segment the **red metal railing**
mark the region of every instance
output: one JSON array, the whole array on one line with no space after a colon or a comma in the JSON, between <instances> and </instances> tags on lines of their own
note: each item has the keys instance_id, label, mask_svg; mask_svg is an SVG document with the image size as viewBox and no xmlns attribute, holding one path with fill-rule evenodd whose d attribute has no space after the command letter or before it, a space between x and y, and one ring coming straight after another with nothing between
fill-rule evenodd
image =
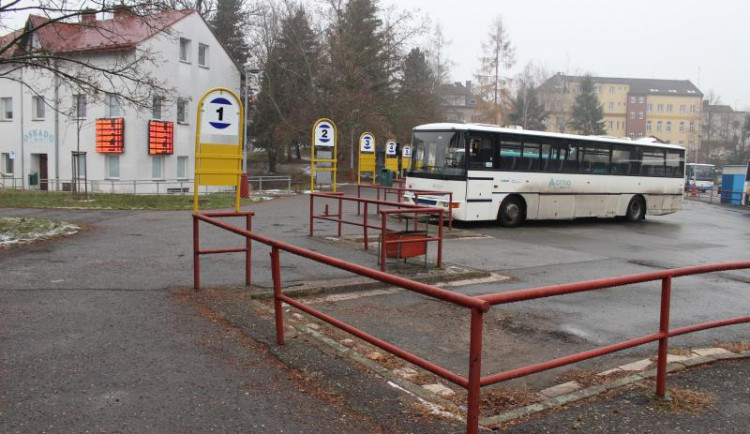
<instances>
[{"instance_id":1,"label":"red metal railing","mask_svg":"<svg viewBox=\"0 0 750 434\"><path fill-rule=\"evenodd\" d=\"M387 245L392 244L403 244L436 241L438 245L437 258L437 266L442 267L442 248L444 215L445 209L437 207L428 207L411 204L388 202L380 200L346 196L342 193L310 193L310 215L309 219L310 229L310 237L314 236L314 223L316 219L330 221L337 223L337 236L342 237L342 224L363 227L363 240L365 251L369 248L369 229L379 230L381 235L380 244L380 263L381 271L385 271L386 267L385 257ZM426 236L417 240L388 240L382 235L390 233L387 217L391 215L403 216L408 213L414 215L414 230L417 230L418 220L417 216L421 214L436 214L438 218L438 236ZM357 203L357 210L364 206L364 211L362 221L347 220L343 213L343 202ZM377 210L381 216L379 226L370 222L368 208L373 205L395 207L395 209ZM338 204L334 212L330 211L328 204L325 205L323 214L315 214L315 198L334 201Z\"/></svg>"},{"instance_id":2,"label":"red metal railing","mask_svg":"<svg viewBox=\"0 0 750 434\"><path fill-rule=\"evenodd\" d=\"M451 231L453 227L453 193L449 191L431 190L417 190L400 187L357 184L357 197L362 198L362 190L376 190L376 200L381 200L381 191L383 192L383 196L382 200L387 201L389 194L396 194L398 203L403 203L404 192L410 192L414 194L414 205L419 206L424 206L419 204L419 196L435 195L448 196L448 207L446 208L448 215L448 221ZM358 206L358 216L360 212L360 208Z\"/></svg>"},{"instance_id":3,"label":"red metal railing","mask_svg":"<svg viewBox=\"0 0 750 434\"><path fill-rule=\"evenodd\" d=\"M566 284L556 285L471 297L382 272L271 239L246 229L235 227L215 219L219 215L193 214L194 223L200 220L270 246L271 251L275 317L277 340L279 344L285 343L282 304L286 303L397 356L457 385L467 389L467 433L477 433L479 425L481 387L563 366L659 340L657 364L657 379L656 394L661 397L665 395L668 341L671 337L722 326L750 323L750 315L701 323L674 329L669 328L672 280L677 277L729 270L750 269L750 261L688 267ZM652 281L661 281L660 331L606 346L503 372L482 377L481 370L484 315L495 305L596 290ZM281 250L315 261L470 309L470 332L468 378L449 370L356 328L287 296L282 293L281 259L280 254ZM200 234L194 229L195 237ZM196 279L196 290L199 285Z\"/></svg>"},{"instance_id":4,"label":"red metal railing","mask_svg":"<svg viewBox=\"0 0 750 434\"><path fill-rule=\"evenodd\" d=\"M208 254L230 253L237 252L245 252L245 285L251 284L252 278L252 268L251 259L252 251L251 238L245 236L245 248L210 249L200 250L199 222L200 218L195 216L200 215L208 218L229 217L245 217L246 221L246 229L249 233L252 229L252 218L255 212L244 211L242 212L205 212L198 214L193 214L193 231L194 275L194 289L198 290L200 286L200 256Z\"/></svg>"}]
</instances>

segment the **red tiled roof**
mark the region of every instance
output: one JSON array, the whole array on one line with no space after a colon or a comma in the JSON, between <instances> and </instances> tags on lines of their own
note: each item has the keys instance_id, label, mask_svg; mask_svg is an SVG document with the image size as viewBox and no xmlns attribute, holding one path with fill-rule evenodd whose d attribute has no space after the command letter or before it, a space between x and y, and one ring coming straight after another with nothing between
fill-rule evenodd
<instances>
[{"instance_id":1,"label":"red tiled roof","mask_svg":"<svg viewBox=\"0 0 750 434\"><path fill-rule=\"evenodd\" d=\"M97 20L91 23L81 22L77 23L55 22L45 25L50 20L40 16L30 15L28 25L38 29L34 33L40 44L42 49L55 53L64 53L94 51L115 51L131 49L137 44L170 27L183 18L195 12L194 10L164 12L147 16L126 15L107 20Z\"/></svg>"}]
</instances>

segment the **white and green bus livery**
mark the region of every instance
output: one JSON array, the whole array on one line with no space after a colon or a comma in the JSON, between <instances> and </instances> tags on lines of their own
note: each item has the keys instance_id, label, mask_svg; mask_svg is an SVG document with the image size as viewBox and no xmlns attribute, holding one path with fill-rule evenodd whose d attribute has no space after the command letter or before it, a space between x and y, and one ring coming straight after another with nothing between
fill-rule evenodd
<instances>
[{"instance_id":1,"label":"white and green bus livery","mask_svg":"<svg viewBox=\"0 0 750 434\"><path fill-rule=\"evenodd\" d=\"M450 191L453 195L453 203L444 195L419 195L420 203L451 207L454 219L466 221L496 220L505 227L518 226L526 220L557 219L570 219L586 217L624 217L630 221L640 221L647 215L666 215L682 209L685 147L656 143L652 140L633 141L593 136L583 136L503 128L492 125L439 123L419 126L413 129L412 152L412 168L406 176L406 188L412 190ZM413 204L414 195L407 192L404 199Z\"/></svg>"}]
</instances>

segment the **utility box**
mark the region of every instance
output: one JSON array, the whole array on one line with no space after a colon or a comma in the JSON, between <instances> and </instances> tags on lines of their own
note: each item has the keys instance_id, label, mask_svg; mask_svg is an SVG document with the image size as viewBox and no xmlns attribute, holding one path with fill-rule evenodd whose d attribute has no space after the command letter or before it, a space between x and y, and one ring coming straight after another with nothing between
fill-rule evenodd
<instances>
[{"instance_id":1,"label":"utility box","mask_svg":"<svg viewBox=\"0 0 750 434\"><path fill-rule=\"evenodd\" d=\"M380 171L380 185L390 187L393 185L394 172L391 170L387 168L382 168Z\"/></svg>"},{"instance_id":2,"label":"utility box","mask_svg":"<svg viewBox=\"0 0 750 434\"><path fill-rule=\"evenodd\" d=\"M745 181L745 174L725 174L722 176L721 193L721 203L739 206L742 204L742 200Z\"/></svg>"},{"instance_id":3,"label":"utility box","mask_svg":"<svg viewBox=\"0 0 750 434\"><path fill-rule=\"evenodd\" d=\"M34 171L30 172L28 176L29 180L28 181L30 186L35 186L39 184L39 177L37 172L32 172Z\"/></svg>"}]
</instances>

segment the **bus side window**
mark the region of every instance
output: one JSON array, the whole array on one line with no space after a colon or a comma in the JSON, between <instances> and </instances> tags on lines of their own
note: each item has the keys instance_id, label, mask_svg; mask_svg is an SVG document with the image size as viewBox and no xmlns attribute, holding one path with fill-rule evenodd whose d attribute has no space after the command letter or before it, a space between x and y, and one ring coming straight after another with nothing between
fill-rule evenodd
<instances>
[{"instance_id":1,"label":"bus side window","mask_svg":"<svg viewBox=\"0 0 750 434\"><path fill-rule=\"evenodd\" d=\"M499 151L500 157L500 162L499 169L509 171L516 170L520 170L517 165L521 159L522 147L521 142L517 141L513 141L502 139L500 145Z\"/></svg>"},{"instance_id":2,"label":"bus side window","mask_svg":"<svg viewBox=\"0 0 750 434\"><path fill-rule=\"evenodd\" d=\"M492 137L488 135L487 136L473 137L469 138L469 169L491 169L493 165Z\"/></svg>"},{"instance_id":3,"label":"bus side window","mask_svg":"<svg viewBox=\"0 0 750 434\"><path fill-rule=\"evenodd\" d=\"M519 170L532 171L539 171L541 166L540 165L540 150L541 146L539 143L524 141L523 146L522 158L523 157L522 165ZM517 166L517 170L519 169Z\"/></svg>"}]
</instances>

